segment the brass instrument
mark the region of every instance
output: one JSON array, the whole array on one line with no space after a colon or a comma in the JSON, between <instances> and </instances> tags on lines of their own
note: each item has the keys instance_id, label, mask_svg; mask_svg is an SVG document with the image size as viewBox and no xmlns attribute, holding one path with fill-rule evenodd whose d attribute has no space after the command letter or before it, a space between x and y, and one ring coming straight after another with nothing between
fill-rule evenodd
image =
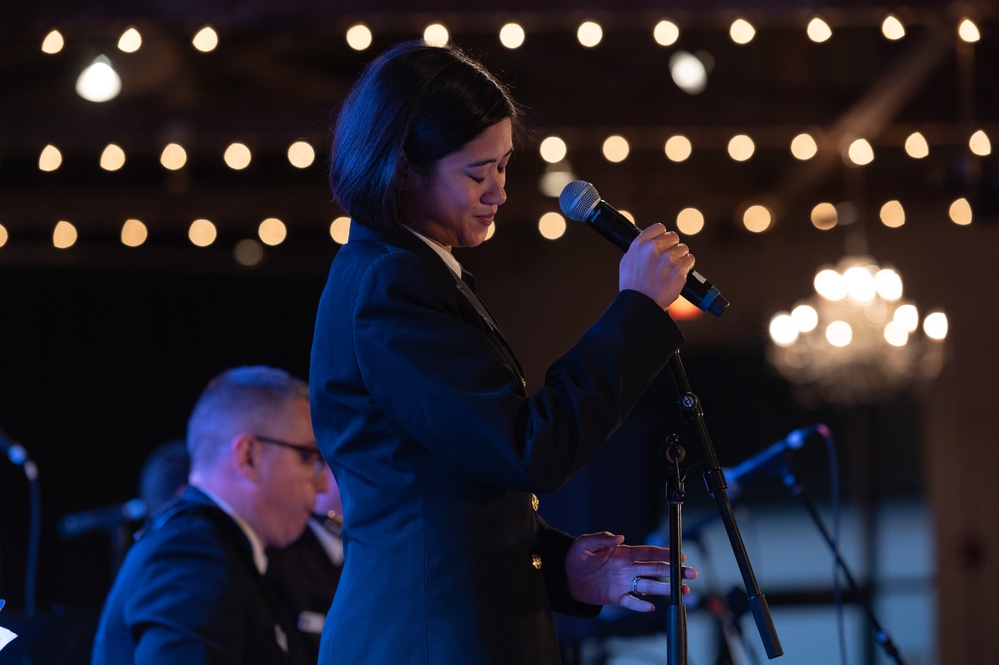
<instances>
[{"instance_id":1,"label":"brass instrument","mask_svg":"<svg viewBox=\"0 0 999 665\"><path fill-rule=\"evenodd\" d=\"M330 510L325 515L320 513L311 512L311 518L330 533L338 538L342 537L343 517L335 511Z\"/></svg>"}]
</instances>

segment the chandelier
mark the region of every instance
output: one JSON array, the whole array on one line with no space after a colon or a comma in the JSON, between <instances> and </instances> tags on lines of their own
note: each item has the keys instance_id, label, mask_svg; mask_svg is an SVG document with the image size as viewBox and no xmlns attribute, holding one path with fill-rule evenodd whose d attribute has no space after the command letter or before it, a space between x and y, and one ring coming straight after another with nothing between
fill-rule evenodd
<instances>
[{"instance_id":1,"label":"chandelier","mask_svg":"<svg viewBox=\"0 0 999 665\"><path fill-rule=\"evenodd\" d=\"M939 374L943 360L943 342L947 334L948 320L942 311L928 312L920 323L920 314L914 303L903 298L902 277L891 267L882 268L869 256L845 256L836 266L819 269L814 280L815 294L797 303L790 312L779 312L772 317L769 327L771 342L767 350L768 361L786 378L827 402L845 404L879 402L919 382L933 378Z\"/></svg>"}]
</instances>

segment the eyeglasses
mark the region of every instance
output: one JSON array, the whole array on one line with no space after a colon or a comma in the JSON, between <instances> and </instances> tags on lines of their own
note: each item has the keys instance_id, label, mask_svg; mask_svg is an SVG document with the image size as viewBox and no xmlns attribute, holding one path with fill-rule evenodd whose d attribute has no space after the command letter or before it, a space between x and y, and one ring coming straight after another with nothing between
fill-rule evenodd
<instances>
[{"instance_id":1,"label":"eyeglasses","mask_svg":"<svg viewBox=\"0 0 999 665\"><path fill-rule=\"evenodd\" d=\"M312 467L314 476L318 477L322 473L325 466L325 462L318 448L309 446L294 444L277 439L258 435L254 435L254 438L263 443L274 445L290 449L296 451L300 457L303 464Z\"/></svg>"}]
</instances>

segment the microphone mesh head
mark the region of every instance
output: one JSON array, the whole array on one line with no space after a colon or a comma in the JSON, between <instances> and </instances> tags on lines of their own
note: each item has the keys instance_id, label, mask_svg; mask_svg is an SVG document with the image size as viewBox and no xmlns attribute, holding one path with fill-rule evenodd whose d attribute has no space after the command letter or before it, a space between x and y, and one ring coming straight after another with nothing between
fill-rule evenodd
<instances>
[{"instance_id":1,"label":"microphone mesh head","mask_svg":"<svg viewBox=\"0 0 999 665\"><path fill-rule=\"evenodd\" d=\"M559 205L564 214L574 221L584 221L586 216L597 204L600 200L599 194L593 184L580 180L570 182L564 187L559 197Z\"/></svg>"}]
</instances>

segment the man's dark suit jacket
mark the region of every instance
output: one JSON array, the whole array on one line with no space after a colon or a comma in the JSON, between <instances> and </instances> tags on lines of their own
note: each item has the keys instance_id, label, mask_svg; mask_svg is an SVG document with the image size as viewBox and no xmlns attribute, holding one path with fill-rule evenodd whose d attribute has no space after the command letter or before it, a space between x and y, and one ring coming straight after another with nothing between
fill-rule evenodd
<instances>
[{"instance_id":1,"label":"man's dark suit jacket","mask_svg":"<svg viewBox=\"0 0 999 665\"><path fill-rule=\"evenodd\" d=\"M92 665L223 664L241 665L298 663L301 656L299 645L281 609L265 589L263 579L254 564L250 543L240 527L204 493L189 486L178 500L153 517L125 558L102 612L92 656ZM290 653L286 653L278 642L286 642Z\"/></svg>"},{"instance_id":2,"label":"man's dark suit jacket","mask_svg":"<svg viewBox=\"0 0 999 665\"><path fill-rule=\"evenodd\" d=\"M432 249L405 229L387 236L354 223L347 243L336 255L319 307L310 370L313 422L320 448L333 469L343 498L345 565L323 635L321 664L545 665L559 662L551 610L593 615L599 608L574 602L568 591L563 562L573 538L548 526L537 514L535 494L555 490L593 457L683 341L677 326L652 300L637 292L623 291L578 343L549 369L544 388L529 398L518 363L486 310Z\"/></svg>"},{"instance_id":3,"label":"man's dark suit jacket","mask_svg":"<svg viewBox=\"0 0 999 665\"><path fill-rule=\"evenodd\" d=\"M269 551L266 578L288 614L292 619L301 637L305 662L315 664L318 660L322 622L329 610L341 575L341 566L334 563L310 525L297 541L285 548Z\"/></svg>"}]
</instances>

